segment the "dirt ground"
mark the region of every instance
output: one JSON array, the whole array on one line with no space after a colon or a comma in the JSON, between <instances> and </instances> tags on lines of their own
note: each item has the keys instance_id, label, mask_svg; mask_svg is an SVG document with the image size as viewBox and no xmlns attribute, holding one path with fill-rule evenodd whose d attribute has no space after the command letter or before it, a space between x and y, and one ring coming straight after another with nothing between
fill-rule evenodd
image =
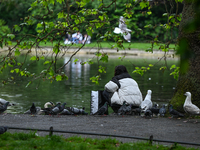
<instances>
[{"instance_id":1,"label":"dirt ground","mask_svg":"<svg viewBox=\"0 0 200 150\"><path fill-rule=\"evenodd\" d=\"M32 116L25 114L9 114L5 115L0 115L0 126L16 127L23 128L44 129L48 130L52 126L54 130L72 131L81 132L99 133L106 134L122 135L129 136L134 136L136 137L149 138L152 134L154 139L173 141L177 141L195 143L200 143L200 118L198 121L199 123L194 123L194 119L184 122L188 119L185 118L183 119L152 117L154 118L148 119L144 118L140 116L115 116L117 115L99 116L84 115L76 116L52 116L42 115ZM80 134L58 133L54 132L53 135L62 135L66 138L70 136L78 136L94 138L109 138L105 136L84 135ZM115 138L122 142L137 141L133 139L123 138ZM38 135L41 136L48 135L48 132L41 132L37 131ZM21 130L9 129L8 132L25 132ZM187 145L187 146L196 148L200 149L200 146L196 146ZM159 143L161 144L168 145L167 143Z\"/></svg>"}]
</instances>

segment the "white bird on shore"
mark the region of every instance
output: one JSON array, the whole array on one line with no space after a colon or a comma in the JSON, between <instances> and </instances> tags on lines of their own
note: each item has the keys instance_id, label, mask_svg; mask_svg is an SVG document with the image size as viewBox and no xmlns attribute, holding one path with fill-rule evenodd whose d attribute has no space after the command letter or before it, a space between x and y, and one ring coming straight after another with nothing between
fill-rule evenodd
<instances>
[{"instance_id":1,"label":"white bird on shore","mask_svg":"<svg viewBox=\"0 0 200 150\"><path fill-rule=\"evenodd\" d=\"M123 34L124 39L129 42L131 42L131 36L130 32L133 32L129 29L128 29L126 24L125 23L123 16L120 16L119 23L119 28L117 27L116 26L113 32L117 34L121 34L119 33Z\"/></svg>"},{"instance_id":2,"label":"white bird on shore","mask_svg":"<svg viewBox=\"0 0 200 150\"><path fill-rule=\"evenodd\" d=\"M152 105L151 96L152 91L150 89L149 91L148 89L147 94L145 98L143 102L142 100L141 106L140 104L142 112L144 112L149 109L151 109L153 104Z\"/></svg>"},{"instance_id":3,"label":"white bird on shore","mask_svg":"<svg viewBox=\"0 0 200 150\"><path fill-rule=\"evenodd\" d=\"M191 93L190 92L186 92L184 95L186 96L185 102L183 106L185 112L192 115L200 115L200 110L196 105L192 104L191 99Z\"/></svg>"}]
</instances>

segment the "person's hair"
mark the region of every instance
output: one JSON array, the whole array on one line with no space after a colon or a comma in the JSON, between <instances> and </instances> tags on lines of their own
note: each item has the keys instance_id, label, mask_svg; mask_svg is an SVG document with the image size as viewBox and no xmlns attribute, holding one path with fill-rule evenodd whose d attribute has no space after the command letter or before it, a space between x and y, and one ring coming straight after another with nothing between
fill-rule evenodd
<instances>
[{"instance_id":1,"label":"person's hair","mask_svg":"<svg viewBox=\"0 0 200 150\"><path fill-rule=\"evenodd\" d=\"M121 65L115 67L115 71L114 76L119 75L123 73L128 73L128 72L125 66Z\"/></svg>"}]
</instances>

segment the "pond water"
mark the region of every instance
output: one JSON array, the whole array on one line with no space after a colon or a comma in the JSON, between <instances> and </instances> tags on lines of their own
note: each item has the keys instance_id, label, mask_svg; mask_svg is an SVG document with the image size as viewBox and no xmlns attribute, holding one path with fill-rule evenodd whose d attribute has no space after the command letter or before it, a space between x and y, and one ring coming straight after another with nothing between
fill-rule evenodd
<instances>
[{"instance_id":1,"label":"pond water","mask_svg":"<svg viewBox=\"0 0 200 150\"><path fill-rule=\"evenodd\" d=\"M103 90L106 83L112 78L114 73L114 69L116 65L125 65L127 68L129 73L137 82L142 93L144 98L146 94L148 89L152 89L152 101L159 104L167 103L173 95L174 89L175 91L176 81L173 77L169 75L169 70L164 71L160 71L159 68L166 62L162 61L157 64L149 70L142 76L138 74L132 73L136 66L142 67L143 66L148 66L149 63L154 64L158 61L158 59L144 58L130 57L123 60L118 59L118 57L110 58L108 63L99 63L106 68L107 73L101 75L101 79L98 86L90 81L90 77L97 75L97 71L98 65L97 61L91 65L88 64L82 65L80 63L87 60L91 58L90 56L76 56L70 63L70 64L65 67L64 72L68 75L69 79L66 81L62 81L50 83L49 81L37 80L32 84L26 88L27 83L29 82L28 79L23 78L22 80L21 78L14 84L2 85L1 87L0 98L2 98L16 104L17 105L8 108L8 113L23 113L30 108L33 101L38 106L43 107L47 101L58 102L66 102L68 106L72 106L80 108L85 106L86 112L90 112L91 90ZM27 64L32 70L36 72L43 67L42 63L38 65ZM59 61L61 65L68 61L70 57L66 57ZM177 63L177 60L171 60L167 62L169 66ZM8 71L7 74L1 74L0 78L7 78L10 73ZM77 63L72 62L75 59L80 59Z\"/></svg>"}]
</instances>

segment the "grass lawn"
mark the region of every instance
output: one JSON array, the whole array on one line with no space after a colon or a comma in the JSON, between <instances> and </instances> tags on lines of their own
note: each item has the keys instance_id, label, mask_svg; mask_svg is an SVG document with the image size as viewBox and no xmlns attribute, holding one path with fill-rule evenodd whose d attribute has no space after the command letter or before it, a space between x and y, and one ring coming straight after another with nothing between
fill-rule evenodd
<instances>
[{"instance_id":1,"label":"grass lawn","mask_svg":"<svg viewBox=\"0 0 200 150\"><path fill-rule=\"evenodd\" d=\"M132 43L125 42L127 43L123 43L124 48L127 49L131 49L146 50L150 48L151 47L151 43L147 43L131 42ZM84 48L99 48L97 47L104 48L115 48L115 49L117 48L117 44L113 42L103 42L99 43L95 42L93 42L89 44L85 44ZM38 45L42 46L51 47L55 45L56 43L57 42L50 43L52 42L42 42ZM164 44L158 44L160 45L154 45L154 50L160 49L158 48L162 45L164 46ZM82 44L78 44L74 45L68 44L70 45L65 45L67 46L78 47L82 46ZM176 47L174 46L176 45L172 44L170 45L170 49L172 49ZM17 43L13 41L11 45L15 45ZM62 43L63 45L65 44L63 43ZM118 48L121 49L123 48Z\"/></svg>"},{"instance_id":2,"label":"grass lawn","mask_svg":"<svg viewBox=\"0 0 200 150\"><path fill-rule=\"evenodd\" d=\"M111 150L160 150L194 150L194 148L187 148L177 145L166 146L162 145L155 144L151 145L151 144L147 142L131 143L122 143L118 141L115 139L105 138L107 139L101 139L83 138L75 136L76 137L65 138L61 136L58 136L54 135L50 137L48 136L42 137L38 136L33 132L27 133L29 134L21 133L16 133L12 134L8 132L5 133L1 135L0 136L0 142L1 140L0 149L3 150L32 150L36 149L41 150L92 150L96 149Z\"/></svg>"}]
</instances>

